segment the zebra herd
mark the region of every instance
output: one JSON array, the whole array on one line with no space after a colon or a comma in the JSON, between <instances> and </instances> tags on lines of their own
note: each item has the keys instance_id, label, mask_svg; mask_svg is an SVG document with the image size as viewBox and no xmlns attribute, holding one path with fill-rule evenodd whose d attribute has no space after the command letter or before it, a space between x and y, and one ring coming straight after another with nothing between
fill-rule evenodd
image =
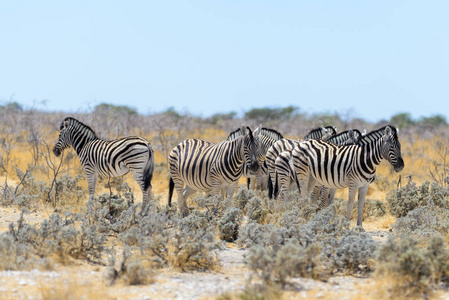
<instances>
[{"instance_id":1,"label":"zebra herd","mask_svg":"<svg viewBox=\"0 0 449 300\"><path fill-rule=\"evenodd\" d=\"M259 186L267 184L269 198L284 197L290 183L294 181L303 198L310 194L315 203L320 199L320 208L331 204L336 189L349 187L347 219L348 221L358 191L358 212L357 225L362 227L362 212L364 200L370 183L374 181L376 168L382 160L387 160L398 173L404 168L397 128L389 125L367 133L352 129L337 134L335 127L320 127L312 130L302 139L297 140L285 138L275 130L260 126L253 131L249 127L243 126L231 133L224 142L214 143L198 139L187 139L176 146L170 153L168 158L169 170L169 185L168 202L170 206L174 190L176 190L180 215L185 216L189 213L186 200L189 196L198 191L219 195L223 190L227 197L231 197L237 187L239 178L244 177L249 180L255 180ZM123 176L130 171L141 188L143 196L142 213L147 206L148 200L152 195L151 181L154 167L154 151L149 142L140 137L127 137L109 141L101 140L90 127L75 119L68 117L61 123L59 137L53 149L54 155L59 156L68 146L74 148L79 157L87 178L90 199L94 196L96 182L98 175L113 177Z\"/></svg>"}]
</instances>

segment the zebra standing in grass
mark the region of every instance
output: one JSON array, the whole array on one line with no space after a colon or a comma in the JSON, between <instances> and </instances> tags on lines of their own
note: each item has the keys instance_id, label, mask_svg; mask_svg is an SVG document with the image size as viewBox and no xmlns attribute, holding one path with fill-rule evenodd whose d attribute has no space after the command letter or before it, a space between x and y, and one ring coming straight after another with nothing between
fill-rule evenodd
<instances>
[{"instance_id":1,"label":"zebra standing in grass","mask_svg":"<svg viewBox=\"0 0 449 300\"><path fill-rule=\"evenodd\" d=\"M131 172L142 190L143 198L142 213L147 205L152 192L151 182L154 168L154 152L150 143L143 138L133 136L107 141L99 138L90 127L71 117L66 117L60 125L60 131L58 139L53 149L54 154L58 157L68 147L73 147L79 157L85 172L88 184L89 197L92 198L94 195L97 178L99 174L106 177L119 177Z\"/></svg>"},{"instance_id":2,"label":"zebra standing in grass","mask_svg":"<svg viewBox=\"0 0 449 300\"><path fill-rule=\"evenodd\" d=\"M361 138L356 145L340 146L324 141L318 140L313 140L301 142L293 151L292 156L292 160L295 172L298 180L304 180L309 179L308 192L314 187L316 182L331 188L349 188L348 202L346 219L349 221L351 211L353 207L356 194L358 191L358 209L357 226L362 226L362 216L364 200L368 190L369 184L374 181L376 169L382 160L387 160L394 168L395 172L400 172L404 167L404 162L401 155L401 147L395 127L389 125L371 132Z\"/></svg>"},{"instance_id":3,"label":"zebra standing in grass","mask_svg":"<svg viewBox=\"0 0 449 300\"><path fill-rule=\"evenodd\" d=\"M279 153L279 154L275 161L274 190L274 197L277 197L278 186L280 186L279 191L279 195L282 200L290 184L290 178L297 182L296 183L299 189L299 183L296 179L292 163L292 155L293 149L289 149ZM322 139L337 145L345 145L354 144L361 138L361 133L356 129L351 129L332 136L323 137ZM323 198L327 199L329 192L329 188L325 187L324 188L318 183L314 188L312 194L312 199L315 204L321 195L323 199L320 203L320 208L327 203ZM335 194L333 190L331 191Z\"/></svg>"},{"instance_id":4,"label":"zebra standing in grass","mask_svg":"<svg viewBox=\"0 0 449 300\"><path fill-rule=\"evenodd\" d=\"M228 197L232 196L235 189L235 182L242 176L242 166L245 161L250 171L256 172L259 167L257 159L257 143L249 127L242 126L240 129L242 134L241 136L231 141L224 141L218 144L196 139L189 139L182 142L173 149L170 154L168 160L170 173L168 203L171 207L171 199L175 188L178 196L178 205L182 216L187 216L189 212L186 202L187 197L197 191L209 192L214 195L219 195L221 189L226 188ZM187 190L183 191L185 185Z\"/></svg>"},{"instance_id":5,"label":"zebra standing in grass","mask_svg":"<svg viewBox=\"0 0 449 300\"><path fill-rule=\"evenodd\" d=\"M280 153L284 151L292 151L297 143L299 143L299 140L284 138L276 142L269 148L267 152L265 161L268 172L268 195L270 199L277 196L276 180L275 169L275 162ZM325 127L319 127L311 130L304 138L305 140L312 139L320 139L324 137L328 138L336 134L336 128L332 126Z\"/></svg>"},{"instance_id":6,"label":"zebra standing in grass","mask_svg":"<svg viewBox=\"0 0 449 300\"><path fill-rule=\"evenodd\" d=\"M251 178L254 178L256 181L256 186L262 188L263 182L263 178L267 175L268 171L265 162L267 152L270 147L277 141L283 138L282 134L277 131L273 129L263 127L261 125L254 130L254 137L256 140L258 145L257 152L257 156L258 162L260 167L257 172L254 172L249 169L245 162L243 165L242 177L247 178L247 187L249 190ZM238 137L242 135L240 128L229 134L227 141L233 140Z\"/></svg>"},{"instance_id":7,"label":"zebra standing in grass","mask_svg":"<svg viewBox=\"0 0 449 300\"><path fill-rule=\"evenodd\" d=\"M356 129L350 129L330 137L325 141L332 143L336 145L355 145L361 139L362 135L366 135L366 130L362 133ZM328 206L332 203L336 193L337 189L325 187L326 186L316 185L312 194L312 198L315 203L317 202L319 197L321 196L321 200L319 203L319 209L321 209Z\"/></svg>"}]
</instances>

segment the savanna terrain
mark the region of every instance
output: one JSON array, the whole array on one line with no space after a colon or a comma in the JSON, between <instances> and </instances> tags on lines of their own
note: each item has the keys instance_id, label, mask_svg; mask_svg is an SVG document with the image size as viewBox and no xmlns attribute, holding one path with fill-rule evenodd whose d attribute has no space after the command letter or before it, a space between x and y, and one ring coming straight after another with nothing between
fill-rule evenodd
<instances>
[{"instance_id":1,"label":"savanna terrain","mask_svg":"<svg viewBox=\"0 0 449 300\"><path fill-rule=\"evenodd\" d=\"M349 114L328 114L308 115L293 107L282 109L253 109L240 118L234 113L219 114L206 118L179 113L173 109L154 115L139 115L132 108L101 104L88 113L71 114L25 110L15 103L0 106L0 299L353 299L449 298L449 176L449 128L445 120L438 116L413 121L406 113L372 124ZM268 199L266 190L247 189L245 180L240 178L240 187L230 201L199 193L188 200L190 215L180 219L176 209L176 192L173 207L167 207L168 181L167 157L172 148L186 138L198 138L216 142L222 141L242 124L255 128L260 125L277 130L285 137L301 138L313 128L329 125L336 126L339 131L353 128L370 131L388 124L398 127L405 167L399 174L385 161L377 169L376 181L370 186L364 208L363 230L356 226L356 206L349 223L345 222L347 190L339 190L333 205L315 212L315 204L308 199L301 199L293 189L283 201ZM101 138L110 139L133 135L141 136L150 141L155 151L155 167L152 183L154 196L147 214L140 215L142 193L131 174L117 179L101 178L97 184L95 199L88 200L87 184L82 167L73 148L65 151L59 159L51 151L57 139L61 122L66 116L73 116L91 127Z\"/></svg>"}]
</instances>

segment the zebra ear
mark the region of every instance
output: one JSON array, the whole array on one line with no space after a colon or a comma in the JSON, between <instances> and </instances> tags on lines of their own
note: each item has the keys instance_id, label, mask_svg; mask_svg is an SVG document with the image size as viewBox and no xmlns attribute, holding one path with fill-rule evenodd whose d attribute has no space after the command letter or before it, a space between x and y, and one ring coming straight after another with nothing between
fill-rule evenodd
<instances>
[{"instance_id":1,"label":"zebra ear","mask_svg":"<svg viewBox=\"0 0 449 300\"><path fill-rule=\"evenodd\" d=\"M240 129L241 133L243 136L247 134L247 130L246 126L242 124Z\"/></svg>"},{"instance_id":2,"label":"zebra ear","mask_svg":"<svg viewBox=\"0 0 449 300\"><path fill-rule=\"evenodd\" d=\"M386 126L385 131L385 135L390 136L392 133L392 131L390 127L388 126Z\"/></svg>"},{"instance_id":3,"label":"zebra ear","mask_svg":"<svg viewBox=\"0 0 449 300\"><path fill-rule=\"evenodd\" d=\"M354 131L351 129L348 130L348 134L350 138L351 139L355 139Z\"/></svg>"},{"instance_id":4,"label":"zebra ear","mask_svg":"<svg viewBox=\"0 0 449 300\"><path fill-rule=\"evenodd\" d=\"M259 127L256 128L253 133L254 136L257 136L261 134L262 124L260 124Z\"/></svg>"},{"instance_id":5,"label":"zebra ear","mask_svg":"<svg viewBox=\"0 0 449 300\"><path fill-rule=\"evenodd\" d=\"M69 127L69 121L64 121L63 124L63 128L66 129Z\"/></svg>"}]
</instances>

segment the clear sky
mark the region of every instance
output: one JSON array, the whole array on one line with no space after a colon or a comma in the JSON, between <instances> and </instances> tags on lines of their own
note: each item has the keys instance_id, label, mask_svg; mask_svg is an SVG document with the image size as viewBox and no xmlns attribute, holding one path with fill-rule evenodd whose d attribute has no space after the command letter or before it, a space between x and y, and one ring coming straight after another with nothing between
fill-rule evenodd
<instances>
[{"instance_id":1,"label":"clear sky","mask_svg":"<svg viewBox=\"0 0 449 300\"><path fill-rule=\"evenodd\" d=\"M169 107L203 116L234 111L239 113L255 107L270 107L299 106L302 113L351 112L351 116L373 121L388 119L396 113L407 112L415 119L441 114L449 121L449 1L274 1L212 1L18 1L0 1L0 104L15 100L28 108L85 113L101 102L130 106L145 114L163 111Z\"/></svg>"}]
</instances>

